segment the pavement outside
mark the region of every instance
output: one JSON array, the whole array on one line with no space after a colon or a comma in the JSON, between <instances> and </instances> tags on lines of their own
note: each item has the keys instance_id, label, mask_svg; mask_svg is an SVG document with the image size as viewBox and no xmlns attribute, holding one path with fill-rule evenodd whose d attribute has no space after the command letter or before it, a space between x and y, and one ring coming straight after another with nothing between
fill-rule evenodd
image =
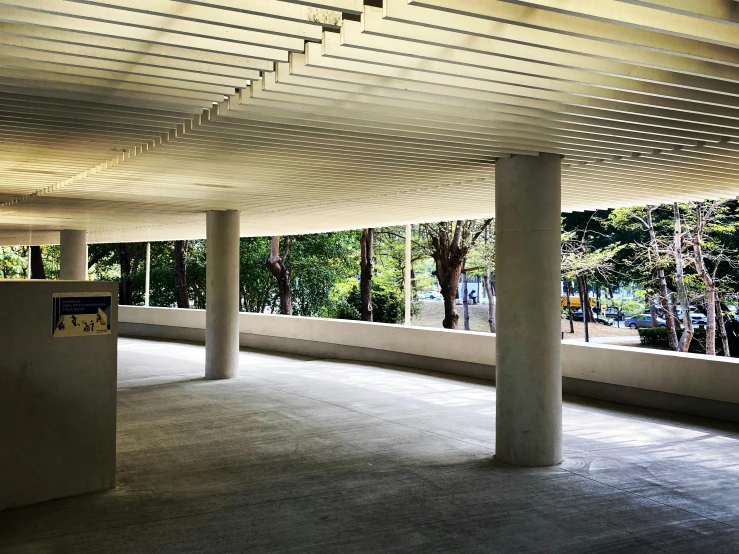
<instances>
[{"instance_id":1,"label":"pavement outside","mask_svg":"<svg viewBox=\"0 0 739 554\"><path fill-rule=\"evenodd\" d=\"M411 322L413 326L436 328L442 328L442 323L444 316L443 302L438 301L426 301L422 303L420 313L413 317ZM629 328L619 327L615 325L611 326L590 323L589 328L589 337L594 338L615 338L614 342L621 342L623 336L634 340L627 341L634 344L639 343L638 332ZM489 332L490 330L488 319L488 304L469 304L470 324L470 331ZM570 324L568 320L562 319L562 330L565 339L584 339L584 323L573 321L574 333L570 333ZM463 305L457 305L456 309L459 316L459 329L464 329L463 314Z\"/></svg>"},{"instance_id":2,"label":"pavement outside","mask_svg":"<svg viewBox=\"0 0 739 554\"><path fill-rule=\"evenodd\" d=\"M105 553L132 552L564 552L726 552L739 552L739 426L567 398L564 410L565 461L561 466L529 470L494 463L495 388L489 384L379 366L242 351L239 380L204 381L204 347L190 344L123 339L119 343L118 470L116 489L0 512L0 553L40 552Z\"/></svg>"}]
</instances>

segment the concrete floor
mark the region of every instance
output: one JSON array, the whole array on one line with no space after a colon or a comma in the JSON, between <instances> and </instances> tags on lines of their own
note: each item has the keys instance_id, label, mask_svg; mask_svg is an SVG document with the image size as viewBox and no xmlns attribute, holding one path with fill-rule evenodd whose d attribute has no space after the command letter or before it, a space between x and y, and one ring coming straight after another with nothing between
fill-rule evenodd
<instances>
[{"instance_id":1,"label":"concrete floor","mask_svg":"<svg viewBox=\"0 0 739 554\"><path fill-rule=\"evenodd\" d=\"M622 409L614 405L567 400L564 412L565 462L560 468L518 469L493 463L495 388L474 382L351 363L242 352L242 378L231 381L203 381L204 349L197 345L120 339L117 489L0 512L0 552L481 552L739 552L739 427L660 413Z\"/></svg>"}]
</instances>

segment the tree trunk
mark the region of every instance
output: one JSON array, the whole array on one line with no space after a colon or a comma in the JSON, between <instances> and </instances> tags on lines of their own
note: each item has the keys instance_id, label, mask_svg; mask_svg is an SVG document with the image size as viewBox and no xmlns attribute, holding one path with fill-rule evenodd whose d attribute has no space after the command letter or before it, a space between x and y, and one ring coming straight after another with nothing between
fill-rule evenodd
<instances>
[{"instance_id":1,"label":"tree trunk","mask_svg":"<svg viewBox=\"0 0 739 554\"><path fill-rule=\"evenodd\" d=\"M491 281L491 275L490 268L487 266L484 276L484 286L488 300L488 320L491 333L496 333L496 324L495 299L492 282ZM484 241L487 246L490 239L490 225L486 225L484 233Z\"/></svg>"},{"instance_id":2,"label":"tree trunk","mask_svg":"<svg viewBox=\"0 0 739 554\"><path fill-rule=\"evenodd\" d=\"M488 299L488 320L491 334L496 332L495 309L495 302L492 287L490 281L490 272L488 268L483 278L485 291Z\"/></svg>"},{"instance_id":3,"label":"tree trunk","mask_svg":"<svg viewBox=\"0 0 739 554\"><path fill-rule=\"evenodd\" d=\"M651 319L651 325L653 328L658 327L658 322L657 320L658 316L653 296L646 296L649 308Z\"/></svg>"},{"instance_id":4,"label":"tree trunk","mask_svg":"<svg viewBox=\"0 0 739 554\"><path fill-rule=\"evenodd\" d=\"M365 228L362 232L360 240L361 255L360 264L360 286L361 308L361 321L373 321L372 292L372 286L374 231L372 228Z\"/></svg>"},{"instance_id":5,"label":"tree trunk","mask_svg":"<svg viewBox=\"0 0 739 554\"><path fill-rule=\"evenodd\" d=\"M174 241L174 252L175 256L174 265L174 273L175 297L178 308L190 308L189 304L186 271L186 261L187 241L181 240Z\"/></svg>"},{"instance_id":6,"label":"tree trunk","mask_svg":"<svg viewBox=\"0 0 739 554\"><path fill-rule=\"evenodd\" d=\"M673 252L675 259L675 281L678 292L678 298L682 309L683 329L678 345L678 352L688 352L690 344L692 340L694 331L689 309L689 300L685 284L682 253L682 234L680 214L678 204L674 203L673 208L674 224L673 247Z\"/></svg>"},{"instance_id":7,"label":"tree trunk","mask_svg":"<svg viewBox=\"0 0 739 554\"><path fill-rule=\"evenodd\" d=\"M568 278L565 282L566 302L567 310L569 319L570 333L574 334L574 324L570 297L571 293L571 284Z\"/></svg>"},{"instance_id":8,"label":"tree trunk","mask_svg":"<svg viewBox=\"0 0 739 554\"><path fill-rule=\"evenodd\" d=\"M460 277L463 263L461 261L456 265L436 270L436 274L444 304L444 318L442 324L444 328L451 329L458 329L458 316L455 305ZM437 269L441 265L437 260Z\"/></svg>"},{"instance_id":9,"label":"tree trunk","mask_svg":"<svg viewBox=\"0 0 739 554\"><path fill-rule=\"evenodd\" d=\"M129 250L128 244L122 243L117 244L117 248L119 259L121 277L119 283L119 305L131 305L133 302L133 285L131 277L132 267L132 261Z\"/></svg>"},{"instance_id":10,"label":"tree trunk","mask_svg":"<svg viewBox=\"0 0 739 554\"><path fill-rule=\"evenodd\" d=\"M45 271L43 263L42 255L42 251L40 246L31 246L30 249L31 279L46 279Z\"/></svg>"},{"instance_id":11,"label":"tree trunk","mask_svg":"<svg viewBox=\"0 0 739 554\"><path fill-rule=\"evenodd\" d=\"M661 258L652 216L655 206L648 206L646 219L650 240L650 244L657 266L657 276L659 291L659 300L665 316L669 348L674 351L678 351L678 341L676 329L676 321L670 308L669 297L665 272L661 262Z\"/></svg>"},{"instance_id":12,"label":"tree trunk","mask_svg":"<svg viewBox=\"0 0 739 554\"><path fill-rule=\"evenodd\" d=\"M445 316L443 322L443 328L458 329L458 316L456 312L455 303L462 269L469 249L483 232L482 226L474 236L470 235L472 220L457 220L453 222L441 222L436 229L430 231L430 253L435 262L436 268L432 274L437 277L444 302Z\"/></svg>"},{"instance_id":13,"label":"tree trunk","mask_svg":"<svg viewBox=\"0 0 739 554\"><path fill-rule=\"evenodd\" d=\"M463 306L464 328L466 331L470 331L469 318L468 292L468 282L466 270L462 272L463 288Z\"/></svg>"},{"instance_id":14,"label":"tree trunk","mask_svg":"<svg viewBox=\"0 0 739 554\"><path fill-rule=\"evenodd\" d=\"M271 239L271 246L270 255L266 261L265 264L270 273L276 278L278 286L280 305L280 313L284 315L292 315L293 312L292 307L291 293L289 275L289 271L279 253L280 236L273 236Z\"/></svg>"},{"instance_id":15,"label":"tree trunk","mask_svg":"<svg viewBox=\"0 0 739 554\"><path fill-rule=\"evenodd\" d=\"M693 241L694 260L696 271L706 287L706 306L707 310L706 339L706 355L716 355L716 319L715 302L716 292L715 283L708 271L705 264L702 249L702 240L704 223L702 211L702 203L698 203L696 210L696 224L694 232Z\"/></svg>"},{"instance_id":16,"label":"tree trunk","mask_svg":"<svg viewBox=\"0 0 739 554\"><path fill-rule=\"evenodd\" d=\"M723 313L721 305L722 301L721 299L721 295L717 293L716 296L716 311L718 323L718 327L721 339L722 349L724 357L730 357L730 351Z\"/></svg>"},{"instance_id":17,"label":"tree trunk","mask_svg":"<svg viewBox=\"0 0 739 554\"><path fill-rule=\"evenodd\" d=\"M715 305L716 291L714 286L709 286L706 291L707 324L706 325L706 355L716 355L716 310Z\"/></svg>"},{"instance_id":18,"label":"tree trunk","mask_svg":"<svg viewBox=\"0 0 739 554\"><path fill-rule=\"evenodd\" d=\"M589 297L587 285L587 278L582 275L577 276L578 285L578 289L581 301L583 315L584 331L584 336L585 342L589 342L589 330L590 314Z\"/></svg>"}]
</instances>

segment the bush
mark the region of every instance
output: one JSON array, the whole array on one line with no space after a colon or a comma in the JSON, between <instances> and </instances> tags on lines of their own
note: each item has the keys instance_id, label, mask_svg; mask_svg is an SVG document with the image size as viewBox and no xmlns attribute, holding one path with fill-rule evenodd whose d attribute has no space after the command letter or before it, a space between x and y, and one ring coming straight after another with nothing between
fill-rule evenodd
<instances>
[{"instance_id":1,"label":"bush","mask_svg":"<svg viewBox=\"0 0 739 554\"><path fill-rule=\"evenodd\" d=\"M373 321L381 323L391 323L396 324L401 323L404 317L404 301L399 291L385 287L377 282L373 282L372 293ZM334 317L339 319L356 320L361 320L361 295L359 282L355 281L351 286L347 296L338 300L336 304Z\"/></svg>"},{"instance_id":2,"label":"bush","mask_svg":"<svg viewBox=\"0 0 739 554\"><path fill-rule=\"evenodd\" d=\"M666 327L657 327L655 328L639 328L638 331L640 338L640 343L644 346L668 347L668 336ZM706 336L706 329L703 327L695 327L694 334L689 348L689 352L694 353L705 353ZM721 351L720 337L717 336L717 351ZM678 340L680 335L678 332Z\"/></svg>"},{"instance_id":3,"label":"bush","mask_svg":"<svg viewBox=\"0 0 739 554\"><path fill-rule=\"evenodd\" d=\"M640 343L645 346L668 346L668 336L666 327L657 327L655 328L639 328L638 331L640 339Z\"/></svg>"}]
</instances>

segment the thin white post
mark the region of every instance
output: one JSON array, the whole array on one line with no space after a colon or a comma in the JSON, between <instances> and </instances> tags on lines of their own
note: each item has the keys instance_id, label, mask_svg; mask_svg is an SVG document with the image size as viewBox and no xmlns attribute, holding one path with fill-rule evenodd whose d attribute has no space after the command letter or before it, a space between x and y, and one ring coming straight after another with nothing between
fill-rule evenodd
<instances>
[{"instance_id":1,"label":"thin white post","mask_svg":"<svg viewBox=\"0 0 739 554\"><path fill-rule=\"evenodd\" d=\"M31 245L28 245L27 250L27 276L26 278L30 280L32 276L32 269L31 262L32 264L31 249Z\"/></svg>"},{"instance_id":2,"label":"thin white post","mask_svg":"<svg viewBox=\"0 0 739 554\"><path fill-rule=\"evenodd\" d=\"M411 234L412 226L408 224L405 231L405 285L404 289L405 303L405 325L410 326L411 324L411 306L412 292L411 279L412 263L411 240Z\"/></svg>"},{"instance_id":3,"label":"thin white post","mask_svg":"<svg viewBox=\"0 0 739 554\"><path fill-rule=\"evenodd\" d=\"M150 281L151 261L150 246L150 242L147 242L146 247L146 257L145 280L145 284L144 305L149 307Z\"/></svg>"}]
</instances>

